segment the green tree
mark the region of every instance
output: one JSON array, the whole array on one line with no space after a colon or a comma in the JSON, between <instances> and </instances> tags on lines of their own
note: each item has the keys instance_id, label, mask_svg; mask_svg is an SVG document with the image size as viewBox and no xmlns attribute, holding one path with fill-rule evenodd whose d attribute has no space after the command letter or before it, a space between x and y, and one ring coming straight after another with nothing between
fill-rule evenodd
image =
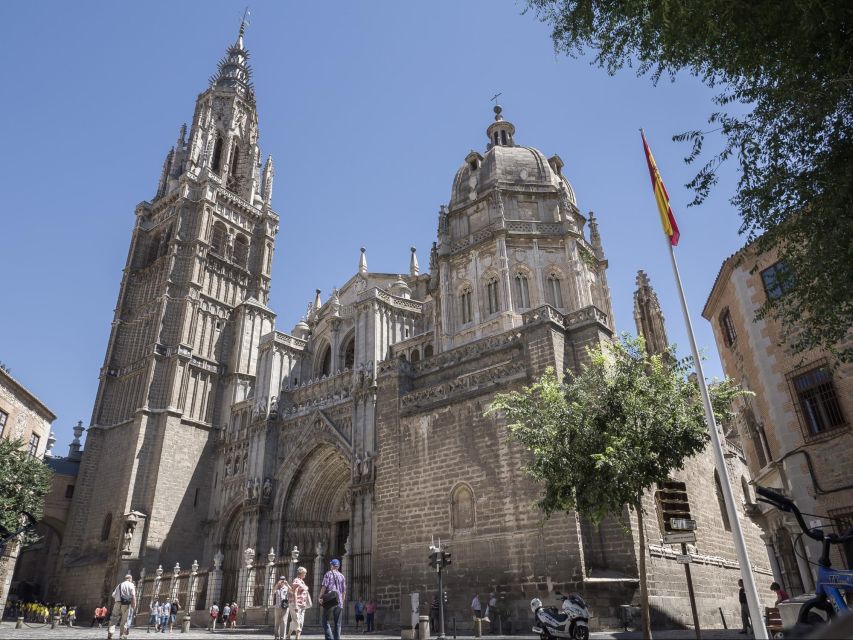
<instances>
[{"instance_id":1,"label":"green tree","mask_svg":"<svg viewBox=\"0 0 853 640\"><path fill-rule=\"evenodd\" d=\"M853 343L838 347L849 333L853 314L853 64L853 4L847 0L754 0L750 2L727 0L527 0L539 18L551 26L556 49L576 58L588 49L597 51L594 62L612 74L622 67L636 67L638 75L649 74L654 82L685 70L720 91L715 100L720 109L709 116L710 131L693 130L676 135L674 139L693 143L687 163L700 159L706 133L721 131L726 141L722 151L708 158L688 187L695 189L694 205L702 202L716 183L718 166L731 158L738 163L741 177L732 203L741 211L741 232L763 252L776 247L790 270L796 286L789 294L768 302L758 313L779 319L789 342L798 351L819 345L849 360L853 355Z\"/></svg>"},{"instance_id":2,"label":"green tree","mask_svg":"<svg viewBox=\"0 0 853 640\"><path fill-rule=\"evenodd\" d=\"M11 440L0 437L0 525L10 532L17 530L21 525L21 514L26 511L37 520L42 517L44 498L51 486L52 472L41 460L28 455L21 440Z\"/></svg>"},{"instance_id":3,"label":"green tree","mask_svg":"<svg viewBox=\"0 0 853 640\"><path fill-rule=\"evenodd\" d=\"M569 371L561 382L552 368L529 387L497 396L488 411L503 411L512 437L526 446L532 455L527 472L543 485L544 492L539 504L548 516L555 512L579 513L598 524L607 514L621 519L626 503L637 513L640 550L640 588L646 637L650 637L642 498L653 485L664 481L690 457L702 451L709 440L698 386L688 378L692 359L675 360L673 348L663 355L647 355L642 338L635 339L625 334L619 342L608 342L588 352L590 360L576 375ZM732 398L742 393L729 379L713 385L712 402L718 420L729 420Z\"/></svg>"}]
</instances>

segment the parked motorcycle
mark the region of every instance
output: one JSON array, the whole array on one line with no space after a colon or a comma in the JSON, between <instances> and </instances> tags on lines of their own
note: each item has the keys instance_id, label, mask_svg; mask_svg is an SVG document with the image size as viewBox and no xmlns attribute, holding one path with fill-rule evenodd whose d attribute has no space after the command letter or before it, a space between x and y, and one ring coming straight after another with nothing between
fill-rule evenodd
<instances>
[{"instance_id":1,"label":"parked motorcycle","mask_svg":"<svg viewBox=\"0 0 853 640\"><path fill-rule=\"evenodd\" d=\"M533 632L541 636L545 640L560 638L566 638L572 640L589 640L589 630L588 625L590 614L586 603L580 595L575 593L565 596L557 590L555 593L562 602L562 607L544 607L540 598L533 598L530 603L534 618Z\"/></svg>"}]
</instances>

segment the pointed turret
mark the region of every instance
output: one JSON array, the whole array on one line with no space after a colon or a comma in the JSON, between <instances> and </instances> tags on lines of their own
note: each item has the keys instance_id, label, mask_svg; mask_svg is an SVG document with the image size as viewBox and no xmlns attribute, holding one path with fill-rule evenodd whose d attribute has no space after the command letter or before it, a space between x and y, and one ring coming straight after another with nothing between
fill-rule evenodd
<instances>
[{"instance_id":1,"label":"pointed turret","mask_svg":"<svg viewBox=\"0 0 853 640\"><path fill-rule=\"evenodd\" d=\"M419 276L419 265L417 256L416 251L416 247L412 246L410 249L411 253L410 262L410 276Z\"/></svg>"},{"instance_id":2,"label":"pointed turret","mask_svg":"<svg viewBox=\"0 0 853 640\"><path fill-rule=\"evenodd\" d=\"M360 250L359 267L359 274L367 274L367 269L366 250L363 246Z\"/></svg>"},{"instance_id":3,"label":"pointed turret","mask_svg":"<svg viewBox=\"0 0 853 640\"><path fill-rule=\"evenodd\" d=\"M262 197L265 204L269 205L271 202L273 185L275 173L272 155L269 155L265 163L263 171Z\"/></svg>"},{"instance_id":4,"label":"pointed turret","mask_svg":"<svg viewBox=\"0 0 853 640\"><path fill-rule=\"evenodd\" d=\"M643 270L639 270L636 279L637 289L634 294L634 317L638 334L644 337L646 344L646 349L649 354L660 354L666 352L668 345L664 317L656 294L651 285L647 275Z\"/></svg>"},{"instance_id":5,"label":"pointed turret","mask_svg":"<svg viewBox=\"0 0 853 640\"><path fill-rule=\"evenodd\" d=\"M605 258L601 237L598 228L598 224L593 212L590 210L588 220L589 226L590 244L592 247L595 255L597 259L602 260Z\"/></svg>"}]
</instances>

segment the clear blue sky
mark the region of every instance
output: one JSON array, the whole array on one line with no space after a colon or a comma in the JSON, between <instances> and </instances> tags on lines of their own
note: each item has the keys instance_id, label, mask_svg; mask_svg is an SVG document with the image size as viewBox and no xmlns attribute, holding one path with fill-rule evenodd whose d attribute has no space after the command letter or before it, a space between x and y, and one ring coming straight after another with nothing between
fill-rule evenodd
<instances>
[{"instance_id":1,"label":"clear blue sky","mask_svg":"<svg viewBox=\"0 0 853 640\"><path fill-rule=\"evenodd\" d=\"M356 271L360 245L366 247L370 270L405 273L412 244L426 269L440 204L448 202L453 175L471 149L484 151L494 92L500 92L505 116L517 126L516 141L562 157L582 210L599 216L618 330L633 330L632 299L636 270L645 268L662 302L670 338L685 355L689 350L637 129L644 127L670 193L682 234L678 255L700 345L708 353L707 374L722 374L710 327L699 315L723 259L741 247L738 216L729 204L736 178L734 166L724 167L719 187L702 208L685 208L692 196L683 186L694 172L682 162L688 148L671 140L673 134L705 125L713 93L688 75L656 86L626 70L612 78L585 59L573 60L554 54L548 28L512 0L439 0L431 2L254 2L245 41L252 56L263 152L276 158L274 204L282 218L274 264L271 306L278 312L278 329L289 332L319 287L324 298ZM77 419L88 426L138 202L152 198L164 158L226 48L235 38L244 2L44 2L0 3L6 54L2 111L4 153L0 155L2 284L3 310L0 314L0 361L56 413L57 453L65 455Z\"/></svg>"}]
</instances>

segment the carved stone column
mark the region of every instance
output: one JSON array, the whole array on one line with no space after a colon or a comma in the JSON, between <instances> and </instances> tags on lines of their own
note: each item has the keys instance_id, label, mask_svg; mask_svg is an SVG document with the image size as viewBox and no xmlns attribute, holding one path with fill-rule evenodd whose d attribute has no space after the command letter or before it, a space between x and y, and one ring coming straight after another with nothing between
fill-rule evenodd
<instances>
[{"instance_id":1,"label":"carved stone column","mask_svg":"<svg viewBox=\"0 0 853 640\"><path fill-rule=\"evenodd\" d=\"M345 551L341 559L341 570L351 589L352 584L351 567L351 547L350 536L348 536L343 547ZM349 599L350 593L347 593L347 600L345 603L344 610L342 614L344 618L344 623L348 623Z\"/></svg>"},{"instance_id":2,"label":"carved stone column","mask_svg":"<svg viewBox=\"0 0 853 640\"><path fill-rule=\"evenodd\" d=\"M289 570L289 578L291 583L296 576L296 570L298 565L299 557L299 551L297 546L294 546L290 553Z\"/></svg>"},{"instance_id":3,"label":"carved stone column","mask_svg":"<svg viewBox=\"0 0 853 640\"><path fill-rule=\"evenodd\" d=\"M163 570L162 565L158 565L155 575L154 583L152 593L152 597L157 599L159 602L160 596L160 591L162 579Z\"/></svg>"},{"instance_id":4,"label":"carved stone column","mask_svg":"<svg viewBox=\"0 0 853 640\"><path fill-rule=\"evenodd\" d=\"M223 573L221 567L224 556L220 549L214 556L214 568L208 573L208 583L206 603L206 608L209 609L215 603L219 602L221 595L222 581Z\"/></svg>"},{"instance_id":5,"label":"carved stone column","mask_svg":"<svg viewBox=\"0 0 853 640\"><path fill-rule=\"evenodd\" d=\"M274 571L275 571L275 564L276 556L274 548L271 547L267 556L266 581L264 592L265 602L261 605L265 607L265 623L269 625L269 615L273 600L272 596L276 579Z\"/></svg>"},{"instance_id":6,"label":"carved stone column","mask_svg":"<svg viewBox=\"0 0 853 640\"><path fill-rule=\"evenodd\" d=\"M240 595L241 600L240 605L244 613L248 607L254 606L254 570L253 568L255 555L255 551L251 548L247 548L244 552L244 567L241 568L239 583L242 587Z\"/></svg>"},{"instance_id":7,"label":"carved stone column","mask_svg":"<svg viewBox=\"0 0 853 640\"><path fill-rule=\"evenodd\" d=\"M194 560L191 569L187 591L187 599L185 603L180 603L183 608L184 614L182 618L181 629L182 634L190 631L191 612L195 607L197 587L197 574L199 566L197 560Z\"/></svg>"},{"instance_id":8,"label":"carved stone column","mask_svg":"<svg viewBox=\"0 0 853 640\"><path fill-rule=\"evenodd\" d=\"M176 601L179 584L179 578L181 569L179 563L176 562L175 566L173 567L172 574L170 582L169 595L169 603Z\"/></svg>"},{"instance_id":9,"label":"carved stone column","mask_svg":"<svg viewBox=\"0 0 853 640\"><path fill-rule=\"evenodd\" d=\"M322 605L319 599L319 595L322 585L322 581L324 573L324 559L325 544L321 541L316 544L315 550L314 573L314 589L312 595L317 604L316 611L316 622L319 623L322 609Z\"/></svg>"}]
</instances>

